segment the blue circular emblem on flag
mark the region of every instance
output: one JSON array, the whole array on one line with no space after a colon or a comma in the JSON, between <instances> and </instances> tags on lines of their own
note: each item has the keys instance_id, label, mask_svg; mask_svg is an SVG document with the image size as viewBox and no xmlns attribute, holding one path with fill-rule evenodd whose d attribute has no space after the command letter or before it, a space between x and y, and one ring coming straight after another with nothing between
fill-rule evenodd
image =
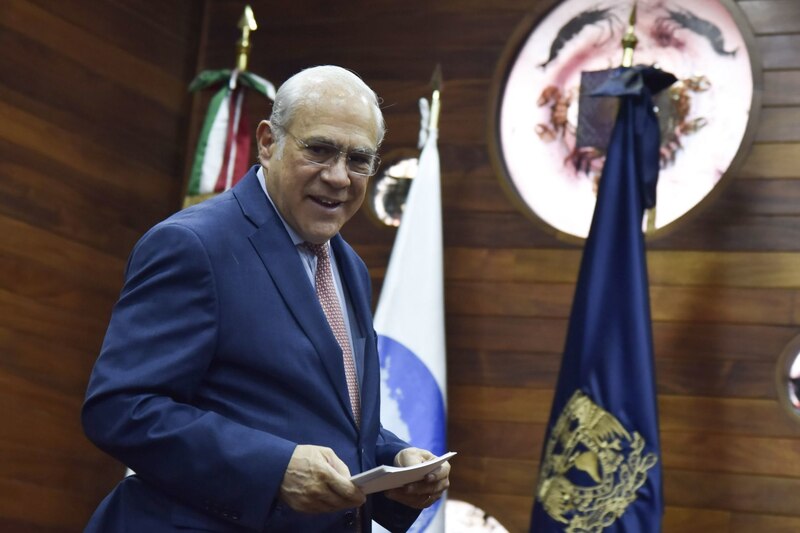
<instances>
[{"instance_id":1,"label":"blue circular emblem on flag","mask_svg":"<svg viewBox=\"0 0 800 533\"><path fill-rule=\"evenodd\" d=\"M409 435L408 442L416 447L429 450L438 456L446 452L446 421L443 394L427 366L415 354L402 344L386 336L378 335L378 343L382 380L382 386L387 388L388 396L396 405L399 411L401 422L407 427ZM424 510L409 531L414 532L423 531L433 519L442 502L438 501L432 506ZM383 421L389 431L399 432L391 426L391 421Z\"/></svg>"}]
</instances>

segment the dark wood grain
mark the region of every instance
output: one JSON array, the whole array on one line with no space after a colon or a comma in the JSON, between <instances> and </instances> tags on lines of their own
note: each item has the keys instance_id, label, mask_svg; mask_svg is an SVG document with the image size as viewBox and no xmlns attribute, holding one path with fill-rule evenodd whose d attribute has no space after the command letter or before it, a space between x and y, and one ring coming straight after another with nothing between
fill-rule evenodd
<instances>
[{"instance_id":1,"label":"dark wood grain","mask_svg":"<svg viewBox=\"0 0 800 533\"><path fill-rule=\"evenodd\" d=\"M800 24L800 4L792 0L738 0L738 5L745 14L755 33L760 35L796 32Z\"/></svg>"},{"instance_id":2,"label":"dark wood grain","mask_svg":"<svg viewBox=\"0 0 800 533\"><path fill-rule=\"evenodd\" d=\"M125 257L134 243L150 226L170 212L165 201L137 200L122 188L101 187L90 175L58 164L34 150L15 146L9 141L0 140L0 174L4 175L0 183L0 213L14 219L53 233L63 238L83 244L116 257ZM41 197L55 196L59 201L42 202ZM51 178L55 175L59 176L58 181Z\"/></svg>"},{"instance_id":3,"label":"dark wood grain","mask_svg":"<svg viewBox=\"0 0 800 533\"><path fill-rule=\"evenodd\" d=\"M0 432L0 530L11 533L61 533L82 531L92 511L124 473L124 467L88 443L80 424L80 410L92 366L99 351L113 303L119 294L125 262L132 245L147 228L180 206L191 96L185 89L194 73L203 4L185 0L145 3L122 0L79 1L11 0L0 2L0 200L0 409L4 417Z\"/></svg>"},{"instance_id":4,"label":"dark wood grain","mask_svg":"<svg viewBox=\"0 0 800 533\"><path fill-rule=\"evenodd\" d=\"M761 52L762 66L766 69L796 69L800 68L800 59L794 52L800 44L800 36L796 33L785 33L757 37L756 41Z\"/></svg>"},{"instance_id":5,"label":"dark wood grain","mask_svg":"<svg viewBox=\"0 0 800 533\"><path fill-rule=\"evenodd\" d=\"M715 358L704 358L701 354L694 357L656 357L658 392L662 394L723 397L734 396L742 398L777 399L778 395L775 383L775 364L772 360L760 362L740 359L721 353ZM525 387L543 389L554 388L561 364L561 353L534 353L528 352L451 349L448 353L448 384L453 385L475 385Z\"/></svg>"},{"instance_id":6,"label":"dark wood grain","mask_svg":"<svg viewBox=\"0 0 800 533\"><path fill-rule=\"evenodd\" d=\"M795 142L800 140L800 135L795 127L800 116L800 108L796 107L769 107L762 110L762 115L756 135L757 142Z\"/></svg>"},{"instance_id":7,"label":"dark wood grain","mask_svg":"<svg viewBox=\"0 0 800 533\"><path fill-rule=\"evenodd\" d=\"M154 65L150 61L141 59L124 50L106 46L102 40L52 14L48 9L43 9L25 0L13 0L3 3L0 19L0 25L11 30L27 28L29 37L38 41L43 45L88 68L105 74L110 79L151 99L160 103L173 112L180 112L185 104L185 91L186 83Z\"/></svg>"},{"instance_id":8,"label":"dark wood grain","mask_svg":"<svg viewBox=\"0 0 800 533\"><path fill-rule=\"evenodd\" d=\"M797 494L800 489L800 482L795 478L779 476L778 477L691 471L670 469L665 472L664 479L665 494L669 494L669 504L684 506L717 509L725 509L745 513L772 515L795 516L796 499L784 496Z\"/></svg>"},{"instance_id":9,"label":"dark wood grain","mask_svg":"<svg viewBox=\"0 0 800 533\"><path fill-rule=\"evenodd\" d=\"M127 0L88 2L80 0L62 0L55 2L48 0L30 0L34 4L105 43L109 47L124 51L180 79L186 79L194 76L195 43L199 40L197 11L192 9L193 0L171 0L153 8L147 3Z\"/></svg>"},{"instance_id":10,"label":"dark wood grain","mask_svg":"<svg viewBox=\"0 0 800 533\"><path fill-rule=\"evenodd\" d=\"M773 437L796 439L800 436L800 424L788 417L773 400L730 398L714 398L695 396L676 396L660 395L659 399L660 425L662 432L702 432L731 435L749 435L766 438ZM465 386L449 386L450 418L468 420L494 420L506 422L520 422L540 424L548 423L552 391L536 389L509 387Z\"/></svg>"},{"instance_id":11,"label":"dark wood grain","mask_svg":"<svg viewBox=\"0 0 800 533\"><path fill-rule=\"evenodd\" d=\"M489 492L509 494L519 494L532 485L532 480L539 468L539 458L545 432L545 425L537 422L500 422L489 420L468 420L456 419L450 421L448 428L450 438L463 441L465 445L457 457L459 467L467 470L476 469ZM661 437L662 459L666 468L700 472L711 470L722 473L782 477L798 477L798 467L792 459L798 452L798 441L793 438L759 437L748 435L686 432L680 431L663 431ZM525 477L516 477L506 474L504 469L525 471L529 474ZM504 481L518 479L518 486Z\"/></svg>"},{"instance_id":12,"label":"dark wood grain","mask_svg":"<svg viewBox=\"0 0 800 533\"><path fill-rule=\"evenodd\" d=\"M739 172L739 177L756 178L800 178L800 172L795 163L800 157L800 143L760 143L754 145Z\"/></svg>"},{"instance_id":13,"label":"dark wood grain","mask_svg":"<svg viewBox=\"0 0 800 533\"><path fill-rule=\"evenodd\" d=\"M732 517L730 529L731 533L747 533L757 531L761 531L773 533L793 533L800 530L800 521L797 517L785 516L773 516L758 514L734 513Z\"/></svg>"},{"instance_id":14,"label":"dark wood grain","mask_svg":"<svg viewBox=\"0 0 800 533\"><path fill-rule=\"evenodd\" d=\"M790 70L788 71L768 71L764 73L764 87L763 104L770 106L779 106L800 105L800 73ZM800 4L794 4L799 7Z\"/></svg>"},{"instance_id":15,"label":"dark wood grain","mask_svg":"<svg viewBox=\"0 0 800 533\"><path fill-rule=\"evenodd\" d=\"M83 391L120 283L127 253L142 231L180 205L188 162L209 94L189 95L185 87L199 69L232 67L243 1L216 0L167 2L8 0L0 5L0 182L0 404L8 419L0 431L0 455L14 460L0 475L0 530L57 533L80 530L90 512L121 475L122 467L96 450L82 437L77 416ZM382 95L389 132L382 153L415 147L419 125L417 98L429 95L432 69L441 62L444 78L440 139L447 314L449 446L461 454L454 460L451 497L467 500L497 518L512 532L527 531L539 456L560 361L583 244L548 231L507 193L491 155L492 93L514 36L553 6L556 0L455 0L395 2L294 2L279 6L260 0L252 3L260 28L253 36L252 70L278 84L302 67L333 62L355 70ZM647 240L667 508L663 528L667 533L794 531L800 528L798 450L800 427L777 403L773 365L800 325L800 58L800 6L792 0L740 0L738 4L753 29L764 72L763 102L754 146L703 208ZM363 209L343 232L368 265L377 299L396 231L377 225ZM253 117L266 117L270 103L253 99L248 105Z\"/></svg>"},{"instance_id":16,"label":"dark wood grain","mask_svg":"<svg viewBox=\"0 0 800 533\"><path fill-rule=\"evenodd\" d=\"M795 300L800 291L789 291L782 289L680 287L651 284L650 293L652 318L656 321L748 323L793 324ZM534 283L510 283L483 281L455 281L446 288L446 304L449 309L465 310L469 315L486 316L503 316L551 318L568 318L574 292L574 284Z\"/></svg>"},{"instance_id":17,"label":"dark wood grain","mask_svg":"<svg viewBox=\"0 0 800 533\"><path fill-rule=\"evenodd\" d=\"M800 280L796 275L800 266L800 257L797 253L777 252L768 252L753 254L742 252L690 251L657 250L648 252L647 257L650 283L668 285L751 287L795 289L800 285ZM566 283L576 280L581 254L580 250L564 249L505 248L501 249L454 247L445 250L446 277L459 280L480 279Z\"/></svg>"}]
</instances>

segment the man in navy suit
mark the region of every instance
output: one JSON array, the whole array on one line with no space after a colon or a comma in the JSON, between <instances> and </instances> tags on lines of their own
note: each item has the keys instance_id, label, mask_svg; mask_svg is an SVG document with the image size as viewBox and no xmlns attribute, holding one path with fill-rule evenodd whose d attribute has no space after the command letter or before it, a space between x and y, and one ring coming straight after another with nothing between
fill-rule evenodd
<instances>
[{"instance_id":1,"label":"man in navy suit","mask_svg":"<svg viewBox=\"0 0 800 533\"><path fill-rule=\"evenodd\" d=\"M290 78L278 91L270 120L259 123L257 134L260 162L233 189L164 220L144 235L130 256L124 285L90 381L82 415L86 434L95 444L137 472L123 480L101 503L85 531L148 533L171 531L369 531L372 518L394 532L407 530L422 508L432 505L449 485L449 463L419 482L367 497L348 478L380 464L411 465L433 458L432 453L410 446L379 425L379 366L370 305L370 279L365 265L338 233L363 202L368 180L378 167L377 149L386 131L375 93L353 73L335 66L309 68ZM331 301L338 301L340 327L332 327L314 289L320 263L327 264L312 251L313 244L330 254ZM354 372L345 378L346 352Z\"/></svg>"}]
</instances>

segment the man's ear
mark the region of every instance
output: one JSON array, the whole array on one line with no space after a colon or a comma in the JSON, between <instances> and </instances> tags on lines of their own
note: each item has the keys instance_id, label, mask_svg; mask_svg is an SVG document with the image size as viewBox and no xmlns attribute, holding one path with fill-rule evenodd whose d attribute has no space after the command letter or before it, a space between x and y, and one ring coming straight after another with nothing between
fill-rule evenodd
<instances>
[{"instance_id":1,"label":"man's ear","mask_svg":"<svg viewBox=\"0 0 800 533\"><path fill-rule=\"evenodd\" d=\"M275 148L275 139L270 122L266 120L262 120L258 125L256 132L257 145L258 151L258 158L262 165L266 165Z\"/></svg>"}]
</instances>

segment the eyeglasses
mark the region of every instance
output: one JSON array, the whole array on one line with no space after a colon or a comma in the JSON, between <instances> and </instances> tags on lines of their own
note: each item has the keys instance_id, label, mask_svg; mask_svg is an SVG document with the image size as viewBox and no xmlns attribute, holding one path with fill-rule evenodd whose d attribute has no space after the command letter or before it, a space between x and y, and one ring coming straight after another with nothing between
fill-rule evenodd
<instances>
[{"instance_id":1,"label":"eyeglasses","mask_svg":"<svg viewBox=\"0 0 800 533\"><path fill-rule=\"evenodd\" d=\"M329 168L337 163L340 156L344 155L348 173L357 177L369 177L375 174L380 164L380 159L376 154L356 149L347 152L333 144L315 140L305 141L297 137L287 130L284 131L293 138L301 149L301 154L307 162L317 166Z\"/></svg>"}]
</instances>

